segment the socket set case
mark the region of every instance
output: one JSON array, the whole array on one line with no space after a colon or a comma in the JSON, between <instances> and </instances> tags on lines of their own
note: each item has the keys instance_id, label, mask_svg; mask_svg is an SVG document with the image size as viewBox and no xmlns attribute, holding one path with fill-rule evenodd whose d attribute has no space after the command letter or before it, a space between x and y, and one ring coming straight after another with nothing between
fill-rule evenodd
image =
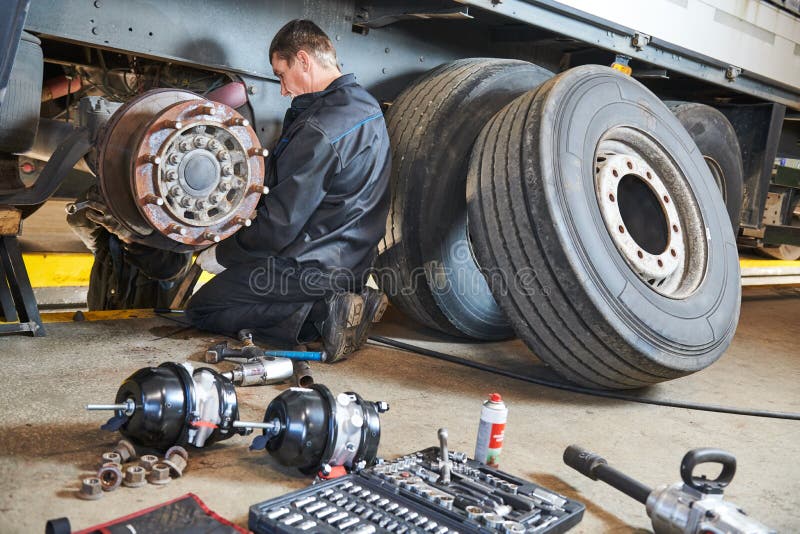
<instances>
[{"instance_id":1,"label":"socket set case","mask_svg":"<svg viewBox=\"0 0 800 534\"><path fill-rule=\"evenodd\" d=\"M421 451L251 506L249 516L249 528L258 534L275 533L298 534L345 532L349 534L418 533L445 534L474 533L558 533L567 531L581 521L585 509L583 505L540 486L467 458L463 453L450 452L450 483L441 482L443 461L439 457L439 447L433 447Z\"/></svg>"}]
</instances>

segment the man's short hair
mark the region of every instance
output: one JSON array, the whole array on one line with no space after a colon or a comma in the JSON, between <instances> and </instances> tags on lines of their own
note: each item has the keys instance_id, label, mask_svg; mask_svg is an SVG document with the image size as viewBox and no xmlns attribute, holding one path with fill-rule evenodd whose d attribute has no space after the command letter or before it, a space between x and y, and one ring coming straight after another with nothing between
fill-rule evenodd
<instances>
[{"instance_id":1,"label":"man's short hair","mask_svg":"<svg viewBox=\"0 0 800 534\"><path fill-rule=\"evenodd\" d=\"M286 61L291 66L297 53L302 49L312 56L323 66L331 68L338 68L338 62L335 49L330 39L324 31L312 21L303 19L296 19L289 22L280 29L272 40L269 50L269 58L271 62L274 55Z\"/></svg>"}]
</instances>

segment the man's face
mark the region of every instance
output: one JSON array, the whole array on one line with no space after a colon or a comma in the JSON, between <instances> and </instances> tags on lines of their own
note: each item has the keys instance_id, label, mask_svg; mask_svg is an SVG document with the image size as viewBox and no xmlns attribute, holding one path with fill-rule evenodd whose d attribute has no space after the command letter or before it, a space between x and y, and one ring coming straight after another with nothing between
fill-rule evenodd
<instances>
[{"instance_id":1,"label":"man's face","mask_svg":"<svg viewBox=\"0 0 800 534\"><path fill-rule=\"evenodd\" d=\"M308 72L307 64L299 54L294 60L290 66L288 61L281 58L274 54L271 61L274 74L279 78L281 86L281 95L295 97L309 92L306 88L308 84Z\"/></svg>"}]
</instances>

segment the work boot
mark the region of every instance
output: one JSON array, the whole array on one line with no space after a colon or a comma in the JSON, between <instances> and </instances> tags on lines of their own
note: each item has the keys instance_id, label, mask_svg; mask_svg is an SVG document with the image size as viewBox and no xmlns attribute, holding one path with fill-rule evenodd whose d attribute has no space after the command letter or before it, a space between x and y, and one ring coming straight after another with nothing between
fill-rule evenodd
<instances>
[{"instance_id":1,"label":"work boot","mask_svg":"<svg viewBox=\"0 0 800 534\"><path fill-rule=\"evenodd\" d=\"M334 362L357 349L357 330L362 321L364 308L364 302L361 295L352 293L337 293L326 300L327 316L322 322L316 325L321 335L323 346L326 353L328 362Z\"/></svg>"},{"instance_id":2,"label":"work boot","mask_svg":"<svg viewBox=\"0 0 800 534\"><path fill-rule=\"evenodd\" d=\"M364 304L364 311L362 320L357 329L357 349L361 349L368 339L372 326L380 321L388 305L388 298L382 291L367 286L361 294Z\"/></svg>"}]
</instances>

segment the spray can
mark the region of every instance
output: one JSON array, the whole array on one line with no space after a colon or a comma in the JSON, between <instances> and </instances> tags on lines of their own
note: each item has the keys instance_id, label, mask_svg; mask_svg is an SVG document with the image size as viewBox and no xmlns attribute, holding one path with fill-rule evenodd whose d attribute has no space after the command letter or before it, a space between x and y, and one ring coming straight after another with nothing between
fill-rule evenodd
<instances>
[{"instance_id":1,"label":"spray can","mask_svg":"<svg viewBox=\"0 0 800 534\"><path fill-rule=\"evenodd\" d=\"M476 444L474 459L491 467L497 467L499 457L503 443L508 410L499 393L493 393L483 402Z\"/></svg>"}]
</instances>

